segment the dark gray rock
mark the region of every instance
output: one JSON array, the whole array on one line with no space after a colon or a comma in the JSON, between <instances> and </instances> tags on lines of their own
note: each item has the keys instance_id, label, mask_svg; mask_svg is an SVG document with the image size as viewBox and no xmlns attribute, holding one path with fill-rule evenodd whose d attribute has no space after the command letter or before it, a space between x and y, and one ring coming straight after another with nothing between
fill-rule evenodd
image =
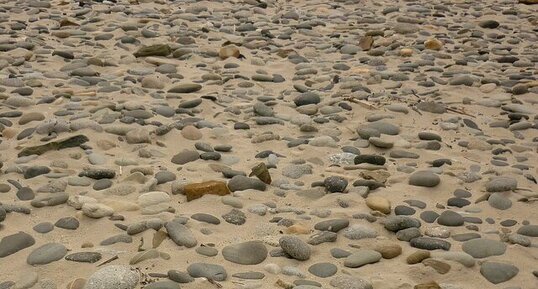
<instances>
[{"instance_id":1,"label":"dark gray rock","mask_svg":"<svg viewBox=\"0 0 538 289\"><path fill-rule=\"evenodd\" d=\"M48 264L52 262L57 261L63 258L67 253L67 249L64 245L57 243L48 243L37 248L32 252L31 252L27 258L27 263L30 265L41 265Z\"/></svg>"},{"instance_id":2,"label":"dark gray rock","mask_svg":"<svg viewBox=\"0 0 538 289\"><path fill-rule=\"evenodd\" d=\"M215 264L203 263L194 263L188 266L187 271L191 277L198 278L203 277L211 279L217 281L225 281L227 278L227 273L224 267Z\"/></svg>"},{"instance_id":3,"label":"dark gray rock","mask_svg":"<svg viewBox=\"0 0 538 289\"><path fill-rule=\"evenodd\" d=\"M428 250L435 250L440 249L448 251L450 249L451 245L450 243L444 240L426 237L418 237L411 240L410 243L411 246L416 248Z\"/></svg>"},{"instance_id":4,"label":"dark gray rock","mask_svg":"<svg viewBox=\"0 0 538 289\"><path fill-rule=\"evenodd\" d=\"M19 251L34 245L36 240L30 235L24 232L20 232L15 234L14 234L3 237L0 241L0 258L6 257Z\"/></svg>"}]
</instances>

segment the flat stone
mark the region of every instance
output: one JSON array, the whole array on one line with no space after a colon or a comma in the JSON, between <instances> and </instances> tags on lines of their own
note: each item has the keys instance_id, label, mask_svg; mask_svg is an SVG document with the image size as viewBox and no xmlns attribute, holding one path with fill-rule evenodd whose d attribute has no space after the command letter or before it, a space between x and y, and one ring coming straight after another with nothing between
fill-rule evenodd
<instances>
[{"instance_id":1,"label":"flat stone","mask_svg":"<svg viewBox=\"0 0 538 289\"><path fill-rule=\"evenodd\" d=\"M361 267L365 265L379 262L380 259L381 261L382 256L379 252L372 250L364 249L360 249L360 250L348 256L344 261L344 266L347 267L352 268L356 268Z\"/></svg>"},{"instance_id":2,"label":"flat stone","mask_svg":"<svg viewBox=\"0 0 538 289\"><path fill-rule=\"evenodd\" d=\"M490 283L497 284L505 282L513 278L519 273L519 269L515 266L511 264L489 261L487 261L481 264L480 272Z\"/></svg>"},{"instance_id":3,"label":"flat stone","mask_svg":"<svg viewBox=\"0 0 538 289\"><path fill-rule=\"evenodd\" d=\"M337 273L337 266L331 263L327 263L326 262L322 263L318 263L311 265L308 269L309 272L317 277L324 278L330 277Z\"/></svg>"},{"instance_id":4,"label":"flat stone","mask_svg":"<svg viewBox=\"0 0 538 289\"><path fill-rule=\"evenodd\" d=\"M409 177L409 184L411 185L425 187L433 187L437 186L440 182L441 180L439 176L430 171L418 171L414 173Z\"/></svg>"},{"instance_id":5,"label":"flat stone","mask_svg":"<svg viewBox=\"0 0 538 289\"><path fill-rule=\"evenodd\" d=\"M426 250L433 250L440 249L448 251L450 249L451 245L450 243L444 240L426 237L419 237L415 238L410 241L410 245L413 247Z\"/></svg>"},{"instance_id":6,"label":"flat stone","mask_svg":"<svg viewBox=\"0 0 538 289\"><path fill-rule=\"evenodd\" d=\"M191 277L198 278L203 277L211 279L217 281L225 281L227 278L227 273L224 267L215 264L203 263L194 263L188 266L187 271Z\"/></svg>"},{"instance_id":7,"label":"flat stone","mask_svg":"<svg viewBox=\"0 0 538 289\"><path fill-rule=\"evenodd\" d=\"M171 239L179 246L184 246L188 248L196 247L197 241L189 228L184 225L182 221L178 219L173 219L175 220L170 221L165 224L165 227Z\"/></svg>"},{"instance_id":8,"label":"flat stone","mask_svg":"<svg viewBox=\"0 0 538 289\"><path fill-rule=\"evenodd\" d=\"M6 257L26 248L33 246L35 243L35 239L30 235L24 232L20 232L14 234L3 237L0 241L0 258Z\"/></svg>"},{"instance_id":9,"label":"flat stone","mask_svg":"<svg viewBox=\"0 0 538 289\"><path fill-rule=\"evenodd\" d=\"M517 233L525 236L534 237L538 237L538 225L524 225L518 229Z\"/></svg>"},{"instance_id":10,"label":"flat stone","mask_svg":"<svg viewBox=\"0 0 538 289\"><path fill-rule=\"evenodd\" d=\"M187 197L187 201L191 201L200 198L205 195L208 194L223 196L231 193L226 183L219 181L206 181L208 182L197 183L193 183L189 184L184 187L184 192Z\"/></svg>"},{"instance_id":11,"label":"flat stone","mask_svg":"<svg viewBox=\"0 0 538 289\"><path fill-rule=\"evenodd\" d=\"M65 257L66 260L75 262L90 263L94 263L102 259L102 254L98 252L79 252L77 253L73 253L66 256Z\"/></svg>"},{"instance_id":12,"label":"flat stone","mask_svg":"<svg viewBox=\"0 0 538 289\"><path fill-rule=\"evenodd\" d=\"M239 175L237 175L228 181L228 187L231 192L241 191L246 190L250 190L248 189L255 190L264 191L266 188L266 184L262 181L256 178L250 178L245 176Z\"/></svg>"},{"instance_id":13,"label":"flat stone","mask_svg":"<svg viewBox=\"0 0 538 289\"><path fill-rule=\"evenodd\" d=\"M222 249L222 254L225 259L233 263L245 265L254 265L258 264L262 262L266 259L268 251L262 241L249 241L241 243L227 246Z\"/></svg>"},{"instance_id":14,"label":"flat stone","mask_svg":"<svg viewBox=\"0 0 538 289\"><path fill-rule=\"evenodd\" d=\"M494 240L482 238L477 238L479 239L474 239L467 241L462 244L462 250L475 258L484 258L492 256L496 256L503 255L506 250L506 244L502 242Z\"/></svg>"},{"instance_id":15,"label":"flat stone","mask_svg":"<svg viewBox=\"0 0 538 289\"><path fill-rule=\"evenodd\" d=\"M324 231L338 232L343 229L347 228L349 225L349 220L345 219L334 219L330 220L326 220L318 223L313 227L317 230Z\"/></svg>"},{"instance_id":16,"label":"flat stone","mask_svg":"<svg viewBox=\"0 0 538 289\"><path fill-rule=\"evenodd\" d=\"M437 220L438 224L446 226L460 226L464 224L464 220L462 216L459 214L455 212L451 211L444 211L439 217Z\"/></svg>"},{"instance_id":17,"label":"flat stone","mask_svg":"<svg viewBox=\"0 0 538 289\"><path fill-rule=\"evenodd\" d=\"M27 260L28 265L41 265L48 264L52 262L57 261L63 258L67 253L67 249L64 245L57 243L48 243L37 248L28 255Z\"/></svg>"}]
</instances>

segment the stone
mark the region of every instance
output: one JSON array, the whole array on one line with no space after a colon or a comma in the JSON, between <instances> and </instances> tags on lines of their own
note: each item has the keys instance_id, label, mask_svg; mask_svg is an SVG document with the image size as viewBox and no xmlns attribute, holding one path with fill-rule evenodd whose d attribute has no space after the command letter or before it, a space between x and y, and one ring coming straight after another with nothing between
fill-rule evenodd
<instances>
[{"instance_id":1,"label":"stone","mask_svg":"<svg viewBox=\"0 0 538 289\"><path fill-rule=\"evenodd\" d=\"M172 157L171 162L178 165L183 165L197 160L200 158L200 154L196 151L192 150L184 150L179 153L175 155Z\"/></svg>"},{"instance_id":2,"label":"stone","mask_svg":"<svg viewBox=\"0 0 538 289\"><path fill-rule=\"evenodd\" d=\"M137 202L141 209L141 213L145 215L150 215L157 214L163 212L168 211L170 207L171 198L167 193L158 191L153 191L155 192L150 192L139 195Z\"/></svg>"},{"instance_id":3,"label":"stone","mask_svg":"<svg viewBox=\"0 0 538 289\"><path fill-rule=\"evenodd\" d=\"M220 224L220 220L216 217L212 215L203 213L196 213L192 215L191 218L198 221L216 225Z\"/></svg>"},{"instance_id":4,"label":"stone","mask_svg":"<svg viewBox=\"0 0 538 289\"><path fill-rule=\"evenodd\" d=\"M525 236L534 237L538 237L538 225L524 225L518 229L517 232L517 233Z\"/></svg>"},{"instance_id":5,"label":"stone","mask_svg":"<svg viewBox=\"0 0 538 289\"><path fill-rule=\"evenodd\" d=\"M198 140L202 138L203 136L199 129L192 125L187 125L181 130L181 134L185 139L192 140Z\"/></svg>"},{"instance_id":6,"label":"stone","mask_svg":"<svg viewBox=\"0 0 538 289\"><path fill-rule=\"evenodd\" d=\"M56 227L65 229L70 230L75 230L79 227L80 223L79 222L76 218L72 217L66 217L58 220L55 224Z\"/></svg>"},{"instance_id":7,"label":"stone","mask_svg":"<svg viewBox=\"0 0 538 289\"><path fill-rule=\"evenodd\" d=\"M460 226L464 224L464 220L462 216L459 214L455 212L451 211L444 211L439 217L437 220L438 224L446 226Z\"/></svg>"},{"instance_id":8,"label":"stone","mask_svg":"<svg viewBox=\"0 0 538 289\"><path fill-rule=\"evenodd\" d=\"M486 191L489 192L501 192L515 190L517 187L517 182L518 181L513 178L507 177L495 177L491 179L485 184Z\"/></svg>"},{"instance_id":9,"label":"stone","mask_svg":"<svg viewBox=\"0 0 538 289\"><path fill-rule=\"evenodd\" d=\"M363 266L369 264L377 263L382 257L381 253L378 252L373 250L365 249L360 249L360 250L348 256L344 261L344 265L345 267L354 268L362 267Z\"/></svg>"},{"instance_id":10,"label":"stone","mask_svg":"<svg viewBox=\"0 0 538 289\"><path fill-rule=\"evenodd\" d=\"M85 289L134 289L138 283L140 278L139 273L133 269L129 266L121 265L110 265L100 269L91 275L88 280L84 288Z\"/></svg>"},{"instance_id":11,"label":"stone","mask_svg":"<svg viewBox=\"0 0 538 289\"><path fill-rule=\"evenodd\" d=\"M309 272L317 277L324 278L330 277L336 274L338 269L337 270L337 266L331 263L324 262L322 263L318 263L311 265L308 269Z\"/></svg>"},{"instance_id":12,"label":"stone","mask_svg":"<svg viewBox=\"0 0 538 289\"><path fill-rule=\"evenodd\" d=\"M308 244L303 241L299 238L294 236L284 236L279 239L279 243L283 251L293 258L297 260L304 261L309 259L311 254L311 250Z\"/></svg>"},{"instance_id":13,"label":"stone","mask_svg":"<svg viewBox=\"0 0 538 289\"><path fill-rule=\"evenodd\" d=\"M156 45L145 46L140 48L135 52L132 54L136 57L160 56L167 56L172 53L172 50L168 44L154 44Z\"/></svg>"},{"instance_id":14,"label":"stone","mask_svg":"<svg viewBox=\"0 0 538 289\"><path fill-rule=\"evenodd\" d=\"M3 237L0 241L0 258L6 257L24 249L33 246L35 243L35 239L30 235L26 233L21 231L21 232L10 235Z\"/></svg>"},{"instance_id":15,"label":"stone","mask_svg":"<svg viewBox=\"0 0 538 289\"><path fill-rule=\"evenodd\" d=\"M424 45L426 49L435 50L441 50L442 46L443 48L443 43L439 40L434 38L430 38L424 42Z\"/></svg>"},{"instance_id":16,"label":"stone","mask_svg":"<svg viewBox=\"0 0 538 289\"><path fill-rule=\"evenodd\" d=\"M373 287L371 283L364 279L358 277L354 277L347 275L340 275L335 277L330 281L330 285L338 289L373 289Z\"/></svg>"},{"instance_id":17,"label":"stone","mask_svg":"<svg viewBox=\"0 0 538 289\"><path fill-rule=\"evenodd\" d=\"M197 278L204 277L216 281L225 281L227 278L227 273L224 267L215 264L203 263L194 263L188 266L187 271L191 277Z\"/></svg>"},{"instance_id":18,"label":"stone","mask_svg":"<svg viewBox=\"0 0 538 289\"><path fill-rule=\"evenodd\" d=\"M491 261L487 261L481 264L480 272L490 283L497 284L505 282L513 278L519 273L519 269L515 266L511 264Z\"/></svg>"},{"instance_id":19,"label":"stone","mask_svg":"<svg viewBox=\"0 0 538 289\"><path fill-rule=\"evenodd\" d=\"M411 217L405 216L390 216L385 219L384 226L386 230L393 232L397 232L404 229L411 228L418 228L422 225L421 224L419 220Z\"/></svg>"},{"instance_id":20,"label":"stone","mask_svg":"<svg viewBox=\"0 0 538 289\"><path fill-rule=\"evenodd\" d=\"M337 176L333 176L325 178L324 183L323 183L326 190L331 193L339 193L344 192L348 184L347 180L341 177Z\"/></svg>"},{"instance_id":21,"label":"stone","mask_svg":"<svg viewBox=\"0 0 538 289\"><path fill-rule=\"evenodd\" d=\"M419 237L415 238L410 241L410 245L413 247L426 250L433 250L440 249L448 251L450 249L451 245L448 241L432 238L426 237Z\"/></svg>"},{"instance_id":22,"label":"stone","mask_svg":"<svg viewBox=\"0 0 538 289\"><path fill-rule=\"evenodd\" d=\"M474 239L467 241L462 244L462 250L466 253L476 258L484 258L492 256L496 256L503 255L506 250L506 244L502 242L494 240L482 238L477 238L479 239Z\"/></svg>"},{"instance_id":23,"label":"stone","mask_svg":"<svg viewBox=\"0 0 538 289\"><path fill-rule=\"evenodd\" d=\"M248 190L255 190L264 191L266 188L266 184L260 180L259 179L251 178L244 176L240 175L236 175L229 180L227 185L228 185L229 190L232 192Z\"/></svg>"},{"instance_id":24,"label":"stone","mask_svg":"<svg viewBox=\"0 0 538 289\"><path fill-rule=\"evenodd\" d=\"M231 224L238 225L243 225L246 221L246 215L241 211L234 208L229 212L225 214L222 215L222 218L227 222Z\"/></svg>"},{"instance_id":25,"label":"stone","mask_svg":"<svg viewBox=\"0 0 538 289\"><path fill-rule=\"evenodd\" d=\"M358 240L368 238L375 238L378 236L378 232L376 230L365 225L358 224L354 224L344 230L343 233L344 237L345 237L352 240Z\"/></svg>"},{"instance_id":26,"label":"stone","mask_svg":"<svg viewBox=\"0 0 538 289\"><path fill-rule=\"evenodd\" d=\"M18 157L33 155L40 155L52 150L59 150L67 148L77 147L86 142L89 141L89 138L83 135L78 135L57 141L50 142L42 145L27 147L23 149L18 153Z\"/></svg>"},{"instance_id":27,"label":"stone","mask_svg":"<svg viewBox=\"0 0 538 289\"><path fill-rule=\"evenodd\" d=\"M94 263L102 259L102 254L98 252L79 252L77 253L73 253L66 256L65 255L65 260L76 262L89 263Z\"/></svg>"},{"instance_id":28,"label":"stone","mask_svg":"<svg viewBox=\"0 0 538 289\"><path fill-rule=\"evenodd\" d=\"M97 219L105 217L110 216L114 213L114 209L110 207L103 204L97 203L91 203L87 202L82 205L82 211L84 215L88 217Z\"/></svg>"},{"instance_id":29,"label":"stone","mask_svg":"<svg viewBox=\"0 0 538 289\"><path fill-rule=\"evenodd\" d=\"M168 90L169 93L193 93L198 91L202 89L202 87L200 84L190 83L182 83L184 84L180 84L173 87Z\"/></svg>"},{"instance_id":30,"label":"stone","mask_svg":"<svg viewBox=\"0 0 538 289\"><path fill-rule=\"evenodd\" d=\"M163 281L159 281L153 282L149 284L144 287L146 289L180 289L180 285L173 281L165 280Z\"/></svg>"},{"instance_id":31,"label":"stone","mask_svg":"<svg viewBox=\"0 0 538 289\"><path fill-rule=\"evenodd\" d=\"M414 186L429 187L433 187L437 186L440 182L441 181L439 176L430 171L418 171L414 173L409 177L409 184Z\"/></svg>"},{"instance_id":32,"label":"stone","mask_svg":"<svg viewBox=\"0 0 538 289\"><path fill-rule=\"evenodd\" d=\"M431 254L430 251L419 250L419 251L414 252L407 257L406 260L407 264L416 264L420 263L424 260L428 258L430 258Z\"/></svg>"},{"instance_id":33,"label":"stone","mask_svg":"<svg viewBox=\"0 0 538 289\"><path fill-rule=\"evenodd\" d=\"M488 201L488 202L490 206L499 210L506 210L512 207L512 201L501 193L494 193L489 196Z\"/></svg>"},{"instance_id":34,"label":"stone","mask_svg":"<svg viewBox=\"0 0 538 289\"><path fill-rule=\"evenodd\" d=\"M385 214L390 214L391 212L391 205L390 201L384 198L379 196L369 195L366 199L366 205L371 209L375 211L378 211Z\"/></svg>"},{"instance_id":35,"label":"stone","mask_svg":"<svg viewBox=\"0 0 538 289\"><path fill-rule=\"evenodd\" d=\"M235 244L227 246L222 249L222 254L225 259L233 263L244 265L254 265L258 264L262 262L266 259L268 251L262 241L249 241L244 243Z\"/></svg>"},{"instance_id":36,"label":"stone","mask_svg":"<svg viewBox=\"0 0 538 289\"><path fill-rule=\"evenodd\" d=\"M175 282L180 283L189 283L194 281L195 279L188 274L188 273L175 270L169 270L167 273L169 279Z\"/></svg>"},{"instance_id":37,"label":"stone","mask_svg":"<svg viewBox=\"0 0 538 289\"><path fill-rule=\"evenodd\" d=\"M190 229L183 224L182 220L178 219L173 219L175 220L170 221L165 224L165 227L170 238L179 246L184 246L188 248L196 247L197 241L195 237L192 233Z\"/></svg>"},{"instance_id":38,"label":"stone","mask_svg":"<svg viewBox=\"0 0 538 289\"><path fill-rule=\"evenodd\" d=\"M41 265L48 264L52 262L57 261L63 258L67 253L67 249L64 245L57 243L48 243L37 248L28 255L27 260L28 265Z\"/></svg>"},{"instance_id":39,"label":"stone","mask_svg":"<svg viewBox=\"0 0 538 289\"><path fill-rule=\"evenodd\" d=\"M224 60L231 57L238 58L239 58L241 54L239 49L234 45L226 45L228 46L221 47L219 51L219 58L222 60Z\"/></svg>"},{"instance_id":40,"label":"stone","mask_svg":"<svg viewBox=\"0 0 538 289\"><path fill-rule=\"evenodd\" d=\"M379 244L375 246L374 250L380 253L384 259L392 259L402 254L402 248L399 244L395 243L385 243L385 242Z\"/></svg>"},{"instance_id":41,"label":"stone","mask_svg":"<svg viewBox=\"0 0 538 289\"><path fill-rule=\"evenodd\" d=\"M226 183L219 181L207 181L200 183L192 183L185 186L183 190L187 198L187 201L191 201L200 198L205 195L209 194L221 196L227 195L231 193Z\"/></svg>"},{"instance_id":42,"label":"stone","mask_svg":"<svg viewBox=\"0 0 538 289\"><path fill-rule=\"evenodd\" d=\"M347 228L349 225L349 220L345 219L330 219L332 220L328 220L317 223L314 227L316 230L325 231L338 232L343 229Z\"/></svg>"}]
</instances>

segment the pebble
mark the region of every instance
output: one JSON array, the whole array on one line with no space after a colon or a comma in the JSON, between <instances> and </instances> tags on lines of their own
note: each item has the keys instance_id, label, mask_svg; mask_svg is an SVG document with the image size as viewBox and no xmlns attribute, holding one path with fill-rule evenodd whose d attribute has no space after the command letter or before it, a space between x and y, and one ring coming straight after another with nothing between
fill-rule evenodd
<instances>
[{"instance_id":1,"label":"pebble","mask_svg":"<svg viewBox=\"0 0 538 289\"><path fill-rule=\"evenodd\" d=\"M290 256L295 259L302 261L309 260L311 253L311 249L308 244L303 241L297 237L293 236L284 236L279 239L279 243L282 249Z\"/></svg>"},{"instance_id":2,"label":"pebble","mask_svg":"<svg viewBox=\"0 0 538 289\"><path fill-rule=\"evenodd\" d=\"M19 251L32 246L35 244L35 239L30 235L22 231L17 233L3 237L0 241L0 259L13 254Z\"/></svg>"},{"instance_id":3,"label":"pebble","mask_svg":"<svg viewBox=\"0 0 538 289\"><path fill-rule=\"evenodd\" d=\"M27 260L28 265L41 265L48 264L52 262L57 261L63 258L67 253L67 249L64 245L57 243L49 243L39 247L35 249L28 255Z\"/></svg>"},{"instance_id":4,"label":"pebble","mask_svg":"<svg viewBox=\"0 0 538 289\"><path fill-rule=\"evenodd\" d=\"M263 243L259 241L249 241L247 242L240 243L227 246L222 249L222 254L225 259L233 263L244 265L254 265L258 264L262 262L266 259L268 251Z\"/></svg>"},{"instance_id":5,"label":"pebble","mask_svg":"<svg viewBox=\"0 0 538 289\"><path fill-rule=\"evenodd\" d=\"M191 277L196 278L203 277L217 281L223 281L227 279L227 273L224 267L216 264L202 263L193 263L187 267L187 271Z\"/></svg>"},{"instance_id":6,"label":"pebble","mask_svg":"<svg viewBox=\"0 0 538 289\"><path fill-rule=\"evenodd\" d=\"M481 238L476 238L478 239L473 239L466 241L462 244L462 250L466 253L476 258L486 258L486 257L502 255L505 253L507 246L502 242L489 239Z\"/></svg>"},{"instance_id":7,"label":"pebble","mask_svg":"<svg viewBox=\"0 0 538 289\"><path fill-rule=\"evenodd\" d=\"M106 289L110 288L125 289L134 289L139 281L139 274L135 270L128 266L122 265L110 265L100 269L94 273L89 277L85 287L85 289Z\"/></svg>"},{"instance_id":8,"label":"pebble","mask_svg":"<svg viewBox=\"0 0 538 289\"><path fill-rule=\"evenodd\" d=\"M491 261L487 261L481 264L480 272L490 283L497 284L505 282L513 278L519 273L519 269L515 266L511 264Z\"/></svg>"},{"instance_id":9,"label":"pebble","mask_svg":"<svg viewBox=\"0 0 538 289\"><path fill-rule=\"evenodd\" d=\"M437 186L440 182L441 180L439 176L430 171L418 171L414 173L409 177L409 184L414 186L429 187L433 187Z\"/></svg>"}]
</instances>

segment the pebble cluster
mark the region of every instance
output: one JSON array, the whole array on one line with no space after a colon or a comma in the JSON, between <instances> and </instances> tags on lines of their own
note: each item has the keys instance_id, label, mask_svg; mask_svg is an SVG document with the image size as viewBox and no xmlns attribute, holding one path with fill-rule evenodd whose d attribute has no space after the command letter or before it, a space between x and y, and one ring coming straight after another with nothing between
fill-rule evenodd
<instances>
[{"instance_id":1,"label":"pebble cluster","mask_svg":"<svg viewBox=\"0 0 538 289\"><path fill-rule=\"evenodd\" d=\"M0 13L0 289L177 289L181 288L390 289L526 289L538 287L538 0L403 0L399 1L241 0L1 0Z\"/></svg>"}]
</instances>

